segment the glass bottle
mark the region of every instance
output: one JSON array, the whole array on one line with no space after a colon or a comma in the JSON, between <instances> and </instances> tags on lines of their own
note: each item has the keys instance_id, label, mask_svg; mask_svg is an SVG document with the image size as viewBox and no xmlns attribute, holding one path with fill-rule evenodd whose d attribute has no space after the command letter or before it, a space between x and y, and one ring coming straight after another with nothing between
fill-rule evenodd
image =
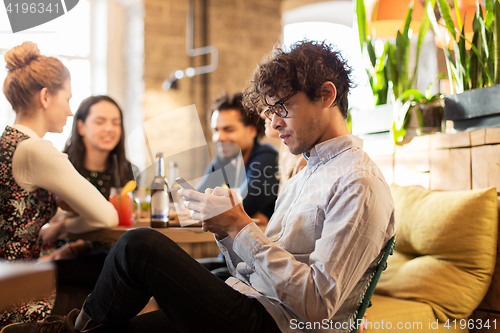
<instances>
[{"instance_id":1,"label":"glass bottle","mask_svg":"<svg viewBox=\"0 0 500 333\"><path fill-rule=\"evenodd\" d=\"M169 191L165 174L163 153L160 152L156 154L155 175L151 185L151 196L150 211L151 227L156 228L161 228L168 227L169 215Z\"/></svg>"}]
</instances>

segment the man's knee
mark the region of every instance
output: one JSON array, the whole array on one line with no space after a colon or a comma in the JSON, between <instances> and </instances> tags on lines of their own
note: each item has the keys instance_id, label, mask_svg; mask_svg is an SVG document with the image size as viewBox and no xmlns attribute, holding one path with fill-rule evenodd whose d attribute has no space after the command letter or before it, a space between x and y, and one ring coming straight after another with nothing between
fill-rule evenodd
<instances>
[{"instance_id":1,"label":"man's knee","mask_svg":"<svg viewBox=\"0 0 500 333\"><path fill-rule=\"evenodd\" d=\"M130 230L123 234L119 239L115 247L122 248L135 252L149 251L148 249L151 247L156 248L159 243L168 242L169 238L157 231L153 229L149 228L138 228L136 229Z\"/></svg>"}]
</instances>

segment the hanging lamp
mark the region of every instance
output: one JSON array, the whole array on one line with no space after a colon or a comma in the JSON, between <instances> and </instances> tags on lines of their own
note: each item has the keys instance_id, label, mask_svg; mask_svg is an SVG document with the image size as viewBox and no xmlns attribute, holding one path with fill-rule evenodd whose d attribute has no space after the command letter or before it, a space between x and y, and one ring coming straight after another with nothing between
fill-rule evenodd
<instances>
[{"instance_id":1,"label":"hanging lamp","mask_svg":"<svg viewBox=\"0 0 500 333\"><path fill-rule=\"evenodd\" d=\"M368 0L365 5L367 12L367 17L371 18L369 25L369 32L372 38L377 39L388 39L395 38L398 30L401 32L403 31L407 12L411 1L414 1L414 6L412 16L412 20L410 26L413 32L418 32L421 20L424 14L424 7L418 0Z\"/></svg>"}]
</instances>

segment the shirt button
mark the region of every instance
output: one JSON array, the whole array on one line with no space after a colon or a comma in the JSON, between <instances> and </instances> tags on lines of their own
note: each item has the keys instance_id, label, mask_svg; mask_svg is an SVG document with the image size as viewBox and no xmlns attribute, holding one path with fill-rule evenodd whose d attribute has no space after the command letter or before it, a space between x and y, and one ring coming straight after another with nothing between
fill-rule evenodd
<instances>
[{"instance_id":1,"label":"shirt button","mask_svg":"<svg viewBox=\"0 0 500 333\"><path fill-rule=\"evenodd\" d=\"M321 157L321 161L325 162L326 160L327 159L323 157L322 159Z\"/></svg>"}]
</instances>

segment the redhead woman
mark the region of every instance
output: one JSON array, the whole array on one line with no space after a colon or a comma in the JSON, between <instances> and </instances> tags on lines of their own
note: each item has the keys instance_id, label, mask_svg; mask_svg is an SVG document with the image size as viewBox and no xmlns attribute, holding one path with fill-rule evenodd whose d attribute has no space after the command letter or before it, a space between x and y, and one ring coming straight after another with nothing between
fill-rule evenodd
<instances>
[{"instance_id":1,"label":"redhead woman","mask_svg":"<svg viewBox=\"0 0 500 333\"><path fill-rule=\"evenodd\" d=\"M6 52L5 59L8 73L2 90L16 113L15 125L6 127L0 140L0 232L0 258L4 260L33 260L39 257L42 240L38 235L41 227L53 217L57 209L55 196L61 198L75 212L74 216L60 221L60 230L75 233L81 233L100 228L117 226L118 222L117 212L101 193L78 173L65 155L57 150L50 142L41 138L48 132L61 133L68 116L72 115L69 105L71 95L70 74L68 70L58 59L41 55L36 44L29 41ZM49 299L24 305L0 315L0 326L19 321L35 321L43 318L50 312L54 296Z\"/></svg>"}]
</instances>

